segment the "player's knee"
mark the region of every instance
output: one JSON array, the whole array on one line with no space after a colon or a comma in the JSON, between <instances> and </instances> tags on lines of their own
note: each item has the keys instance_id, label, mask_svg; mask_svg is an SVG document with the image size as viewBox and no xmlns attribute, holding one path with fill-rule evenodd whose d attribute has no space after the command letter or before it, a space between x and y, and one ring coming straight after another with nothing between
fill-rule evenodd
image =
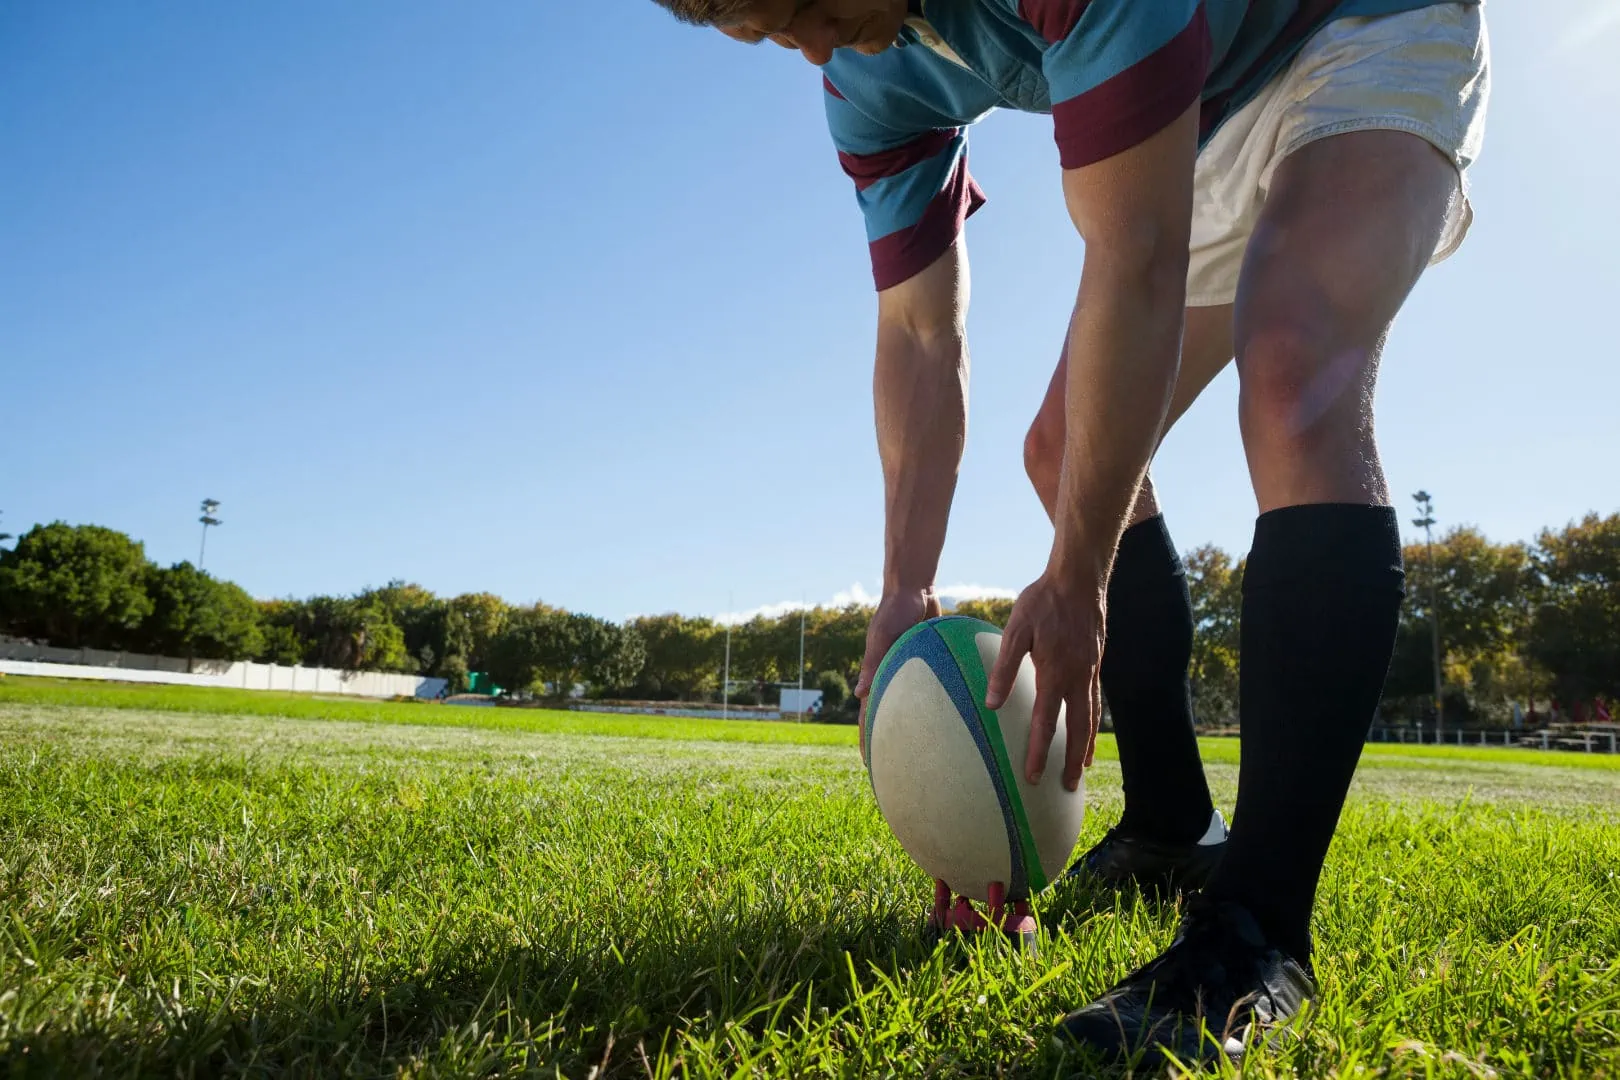
<instances>
[{"instance_id":1,"label":"player's knee","mask_svg":"<svg viewBox=\"0 0 1620 1080\"><path fill-rule=\"evenodd\" d=\"M1370 404L1375 348L1348 344L1328 328L1305 320L1280 320L1255 329L1240 344L1238 363L1240 375L1240 407L1246 441L1257 439L1269 445L1300 446L1324 437L1334 437L1341 426L1362 424Z\"/></svg>"},{"instance_id":2,"label":"player's knee","mask_svg":"<svg viewBox=\"0 0 1620 1080\"><path fill-rule=\"evenodd\" d=\"M1024 461L1026 472L1033 484L1038 488L1048 484L1054 484L1061 471L1064 446L1064 426L1060 416L1055 422L1043 411L1032 424L1026 435L1024 443Z\"/></svg>"}]
</instances>

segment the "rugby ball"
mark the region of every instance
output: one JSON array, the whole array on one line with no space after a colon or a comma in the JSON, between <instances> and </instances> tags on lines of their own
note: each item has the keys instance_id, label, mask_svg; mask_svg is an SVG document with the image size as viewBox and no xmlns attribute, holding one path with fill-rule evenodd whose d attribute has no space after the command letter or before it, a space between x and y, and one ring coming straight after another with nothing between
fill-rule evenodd
<instances>
[{"instance_id":1,"label":"rugby ball","mask_svg":"<svg viewBox=\"0 0 1620 1080\"><path fill-rule=\"evenodd\" d=\"M1073 793L1060 783L1067 737L1061 715L1042 783L1031 787L1023 777L1036 684L1033 664L1025 657L1012 692L999 711L984 707L989 674L998 656L1003 634L992 623L948 615L919 624L895 642L878 669L867 702L864 758L879 808L905 851L932 877L947 884L958 895L986 901L991 883L1002 883L1008 901L1025 900L1041 892L1064 871L1080 832L1084 813L1084 783Z\"/></svg>"}]
</instances>

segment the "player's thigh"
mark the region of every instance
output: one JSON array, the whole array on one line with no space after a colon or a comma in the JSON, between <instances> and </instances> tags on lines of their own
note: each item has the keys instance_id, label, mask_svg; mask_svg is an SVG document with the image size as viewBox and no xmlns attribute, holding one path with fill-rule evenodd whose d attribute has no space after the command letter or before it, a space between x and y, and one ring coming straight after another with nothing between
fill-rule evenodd
<instances>
[{"instance_id":1,"label":"player's thigh","mask_svg":"<svg viewBox=\"0 0 1620 1080\"><path fill-rule=\"evenodd\" d=\"M1234 355L1232 305L1187 307L1180 371L1164 427L1166 435L1214 379L1231 361Z\"/></svg>"},{"instance_id":2,"label":"player's thigh","mask_svg":"<svg viewBox=\"0 0 1620 1080\"><path fill-rule=\"evenodd\" d=\"M1233 357L1233 306L1222 306L1187 308L1180 370L1165 424L1166 433ZM1032 441L1061 452L1066 425L1067 350L1065 346L1032 426Z\"/></svg>"},{"instance_id":3,"label":"player's thigh","mask_svg":"<svg viewBox=\"0 0 1620 1080\"><path fill-rule=\"evenodd\" d=\"M1245 256L1232 323L1242 390L1245 436L1303 437L1317 426L1360 416L1370 398L1383 336L1435 252L1454 199L1461 198L1458 170L1425 140L1398 130L1367 130L1330 137L1306 145L1280 163Z\"/></svg>"}]
</instances>

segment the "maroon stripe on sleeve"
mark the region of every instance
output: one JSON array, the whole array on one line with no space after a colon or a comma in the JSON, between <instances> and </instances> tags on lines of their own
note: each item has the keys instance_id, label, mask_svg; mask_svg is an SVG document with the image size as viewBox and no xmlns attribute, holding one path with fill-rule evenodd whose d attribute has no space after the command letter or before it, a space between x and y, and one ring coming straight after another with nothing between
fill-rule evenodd
<instances>
[{"instance_id":1,"label":"maroon stripe on sleeve","mask_svg":"<svg viewBox=\"0 0 1620 1080\"><path fill-rule=\"evenodd\" d=\"M898 285L924 270L949 249L961 232L966 219L985 203L985 196L969 173L965 154L959 161L944 189L930 202L917 224L871 242L870 249L875 284L879 291Z\"/></svg>"},{"instance_id":2,"label":"maroon stripe on sleeve","mask_svg":"<svg viewBox=\"0 0 1620 1080\"><path fill-rule=\"evenodd\" d=\"M1018 0L1017 10L1019 17L1029 24L1049 43L1055 43L1066 38L1080 20L1091 0Z\"/></svg>"},{"instance_id":3,"label":"maroon stripe on sleeve","mask_svg":"<svg viewBox=\"0 0 1620 1080\"><path fill-rule=\"evenodd\" d=\"M844 96L824 73L823 78L823 84L825 92L840 100L845 100Z\"/></svg>"},{"instance_id":4,"label":"maroon stripe on sleeve","mask_svg":"<svg viewBox=\"0 0 1620 1080\"><path fill-rule=\"evenodd\" d=\"M960 132L958 128L931 131L891 150L868 154L839 153L839 160L844 170L855 182L857 190L864 190L879 180L898 175L915 165L934 157L949 147Z\"/></svg>"},{"instance_id":5,"label":"maroon stripe on sleeve","mask_svg":"<svg viewBox=\"0 0 1620 1080\"><path fill-rule=\"evenodd\" d=\"M1063 169L1074 169L1102 161L1136 145L1168 126L1200 97L1207 76L1212 47L1204 6L1200 4L1187 26L1153 54L1089 91L1053 106L1055 135Z\"/></svg>"},{"instance_id":6,"label":"maroon stripe on sleeve","mask_svg":"<svg viewBox=\"0 0 1620 1080\"><path fill-rule=\"evenodd\" d=\"M1232 84L1232 88L1206 100L1201 109L1201 137L1207 137L1216 125L1226 118L1230 104L1237 94L1248 89L1255 89L1249 85L1267 68L1286 52L1302 44L1331 14L1343 0L1302 0L1294 14L1252 64Z\"/></svg>"}]
</instances>

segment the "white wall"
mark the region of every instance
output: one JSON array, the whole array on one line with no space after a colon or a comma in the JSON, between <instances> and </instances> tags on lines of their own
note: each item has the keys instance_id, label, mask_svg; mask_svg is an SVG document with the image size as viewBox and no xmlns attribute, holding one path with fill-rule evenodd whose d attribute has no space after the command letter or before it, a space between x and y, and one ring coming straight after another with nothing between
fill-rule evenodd
<instances>
[{"instance_id":1,"label":"white wall","mask_svg":"<svg viewBox=\"0 0 1620 1080\"><path fill-rule=\"evenodd\" d=\"M384 698L403 696L437 699L448 688L446 679L377 672L345 672L331 669L203 660L194 661L192 673L186 673L187 661L178 658L87 650L62 649L19 642L0 641L0 674L265 690L302 691Z\"/></svg>"},{"instance_id":2,"label":"white wall","mask_svg":"<svg viewBox=\"0 0 1620 1080\"><path fill-rule=\"evenodd\" d=\"M780 708L783 713L812 713L819 709L823 695L822 690L803 690L785 687L781 689Z\"/></svg>"},{"instance_id":3,"label":"white wall","mask_svg":"<svg viewBox=\"0 0 1620 1080\"><path fill-rule=\"evenodd\" d=\"M771 708L734 706L725 711L718 705L703 705L699 704L683 705L677 703L661 704L613 704L587 701L574 703L569 706L573 711L644 716L745 720L779 720L783 718L781 710Z\"/></svg>"}]
</instances>

